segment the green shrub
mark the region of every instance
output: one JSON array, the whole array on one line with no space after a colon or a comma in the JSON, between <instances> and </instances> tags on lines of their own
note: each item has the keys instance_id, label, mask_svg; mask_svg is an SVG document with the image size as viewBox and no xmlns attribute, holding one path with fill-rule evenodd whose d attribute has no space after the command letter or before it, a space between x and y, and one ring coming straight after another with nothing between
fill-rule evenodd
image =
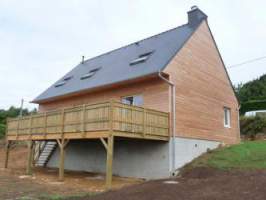
<instances>
[{"instance_id":1,"label":"green shrub","mask_svg":"<svg viewBox=\"0 0 266 200\"><path fill-rule=\"evenodd\" d=\"M263 117L266 118L266 112L257 112L256 115L257 116Z\"/></svg>"},{"instance_id":2,"label":"green shrub","mask_svg":"<svg viewBox=\"0 0 266 200\"><path fill-rule=\"evenodd\" d=\"M253 137L257 134L259 133L263 133L266 134L266 117L258 116L252 117L248 117L242 116L240 119L240 126L241 134L249 137Z\"/></svg>"}]
</instances>

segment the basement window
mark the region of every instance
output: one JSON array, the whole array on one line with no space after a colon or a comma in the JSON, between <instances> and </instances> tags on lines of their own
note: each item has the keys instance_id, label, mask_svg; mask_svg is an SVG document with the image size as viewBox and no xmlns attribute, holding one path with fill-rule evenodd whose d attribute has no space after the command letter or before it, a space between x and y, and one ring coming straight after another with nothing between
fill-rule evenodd
<instances>
[{"instance_id":1,"label":"basement window","mask_svg":"<svg viewBox=\"0 0 266 200\"><path fill-rule=\"evenodd\" d=\"M66 81L62 81L57 83L56 82L55 87L59 87L65 85L66 83Z\"/></svg>"},{"instance_id":2,"label":"basement window","mask_svg":"<svg viewBox=\"0 0 266 200\"><path fill-rule=\"evenodd\" d=\"M143 96L141 95L132 95L134 96L130 96L122 97L122 103L129 105L140 106L144 105L143 104Z\"/></svg>"},{"instance_id":3,"label":"basement window","mask_svg":"<svg viewBox=\"0 0 266 200\"><path fill-rule=\"evenodd\" d=\"M231 109L227 107L224 107L224 127L229 128L231 127Z\"/></svg>"},{"instance_id":4,"label":"basement window","mask_svg":"<svg viewBox=\"0 0 266 200\"><path fill-rule=\"evenodd\" d=\"M80 77L82 78L80 78L81 80L89 78L96 74L96 72L100 70L102 68L99 67L97 68L95 68L91 70L87 73Z\"/></svg>"},{"instance_id":5,"label":"basement window","mask_svg":"<svg viewBox=\"0 0 266 200\"><path fill-rule=\"evenodd\" d=\"M130 65L135 65L146 61L154 51L150 51L139 55L138 58L137 58L130 62Z\"/></svg>"}]
</instances>

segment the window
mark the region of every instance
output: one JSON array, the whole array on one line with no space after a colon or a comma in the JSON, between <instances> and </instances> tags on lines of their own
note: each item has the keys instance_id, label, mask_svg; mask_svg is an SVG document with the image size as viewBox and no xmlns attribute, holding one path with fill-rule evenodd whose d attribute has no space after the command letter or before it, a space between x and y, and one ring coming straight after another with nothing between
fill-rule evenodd
<instances>
[{"instance_id":1,"label":"window","mask_svg":"<svg viewBox=\"0 0 266 200\"><path fill-rule=\"evenodd\" d=\"M62 80L67 81L71 79L72 79L73 76L71 75L69 76L63 77L65 78Z\"/></svg>"},{"instance_id":2,"label":"window","mask_svg":"<svg viewBox=\"0 0 266 200\"><path fill-rule=\"evenodd\" d=\"M144 57L138 58L133 60L133 61L130 62L130 65L135 65L139 63L145 62L146 61L148 57L146 56Z\"/></svg>"},{"instance_id":3,"label":"window","mask_svg":"<svg viewBox=\"0 0 266 200\"><path fill-rule=\"evenodd\" d=\"M230 128L231 124L231 109L227 107L224 107L224 127Z\"/></svg>"},{"instance_id":4,"label":"window","mask_svg":"<svg viewBox=\"0 0 266 200\"><path fill-rule=\"evenodd\" d=\"M87 73L80 77L82 78L80 78L81 80L86 79L92 77L94 75L96 75L94 74L102 68L99 67L91 70Z\"/></svg>"},{"instance_id":5,"label":"window","mask_svg":"<svg viewBox=\"0 0 266 200\"><path fill-rule=\"evenodd\" d=\"M64 77L61 81L55 84L54 87L59 87L65 85L67 82L68 81L74 77L71 75Z\"/></svg>"},{"instance_id":6,"label":"window","mask_svg":"<svg viewBox=\"0 0 266 200\"><path fill-rule=\"evenodd\" d=\"M146 61L154 51L148 51L150 52L143 53L138 56L139 57L130 62L130 65L135 65Z\"/></svg>"},{"instance_id":7,"label":"window","mask_svg":"<svg viewBox=\"0 0 266 200\"><path fill-rule=\"evenodd\" d=\"M150 55L154 52L152 51L148 52L138 55L140 56L138 57L145 57Z\"/></svg>"},{"instance_id":8,"label":"window","mask_svg":"<svg viewBox=\"0 0 266 200\"><path fill-rule=\"evenodd\" d=\"M67 81L62 81L57 83L56 82L55 87L59 87L64 85L66 82Z\"/></svg>"},{"instance_id":9,"label":"window","mask_svg":"<svg viewBox=\"0 0 266 200\"><path fill-rule=\"evenodd\" d=\"M141 95L136 95L132 96L122 97L122 103L130 105L141 106L143 105L143 96Z\"/></svg>"}]
</instances>

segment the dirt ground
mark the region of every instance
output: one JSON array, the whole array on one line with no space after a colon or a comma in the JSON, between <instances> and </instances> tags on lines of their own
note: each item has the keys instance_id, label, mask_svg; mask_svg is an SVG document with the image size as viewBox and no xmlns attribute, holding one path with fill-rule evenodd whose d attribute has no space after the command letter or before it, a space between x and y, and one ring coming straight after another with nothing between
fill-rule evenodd
<instances>
[{"instance_id":1,"label":"dirt ground","mask_svg":"<svg viewBox=\"0 0 266 200\"><path fill-rule=\"evenodd\" d=\"M104 191L105 179L104 175L100 174L95 174L83 172L74 172L66 171L65 176L65 182L58 182L58 172L56 169L34 168L33 172L33 176L25 176L25 170L27 155L27 149L25 146L21 145L11 149L8 169L3 169L4 154L4 150L3 145L0 144L0 200L10 199L37 199L42 196L51 196L55 195L59 196L69 196L95 193L99 193ZM122 187L142 182L141 180L135 179L131 179L116 177L114 177L113 182L113 189L118 189Z\"/></svg>"},{"instance_id":2,"label":"dirt ground","mask_svg":"<svg viewBox=\"0 0 266 200\"><path fill-rule=\"evenodd\" d=\"M113 200L111 199L120 200L177 200L266 200L266 170L244 171L224 171L207 168L197 168L183 173L182 176L173 179L144 182L139 180L127 179L116 177L114 179L114 191L100 193L104 190L104 177L101 175L85 173L69 172L66 173L65 182L57 182L57 170L53 169L34 169L34 175L30 177L25 176L26 154L26 147L18 147L12 150L10 156L9 169L1 169L3 165L3 148L0 148L0 200L11 200L15 199L32 200L38 200L48 196L50 197L44 199L60 199L53 195L67 196L97 193L97 195L74 198L69 198L66 200Z\"/></svg>"},{"instance_id":3,"label":"dirt ground","mask_svg":"<svg viewBox=\"0 0 266 200\"><path fill-rule=\"evenodd\" d=\"M247 172L239 171L228 172L204 168L196 168L180 177L174 179L153 181L148 182L124 188L117 191L109 192L98 195L91 198L83 198L79 200L109 200L113 199L118 200L125 200L123 199L132 200L266 200L266 171L251 171Z\"/></svg>"}]
</instances>

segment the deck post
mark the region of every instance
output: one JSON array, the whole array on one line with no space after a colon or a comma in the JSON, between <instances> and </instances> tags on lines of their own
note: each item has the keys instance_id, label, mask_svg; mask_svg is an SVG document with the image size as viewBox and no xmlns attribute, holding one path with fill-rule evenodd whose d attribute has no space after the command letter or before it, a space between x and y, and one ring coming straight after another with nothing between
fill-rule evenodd
<instances>
[{"instance_id":1,"label":"deck post","mask_svg":"<svg viewBox=\"0 0 266 200\"><path fill-rule=\"evenodd\" d=\"M82 116L81 115L82 123L81 127L82 125L82 134L85 139L86 135L86 131L85 133L86 126L85 124L86 110L86 105L85 103L82 107L82 112L81 114Z\"/></svg>"},{"instance_id":2,"label":"deck post","mask_svg":"<svg viewBox=\"0 0 266 200\"><path fill-rule=\"evenodd\" d=\"M65 116L65 110L63 107L61 114L61 137L64 138L64 124L65 118L64 120Z\"/></svg>"},{"instance_id":3,"label":"deck post","mask_svg":"<svg viewBox=\"0 0 266 200\"><path fill-rule=\"evenodd\" d=\"M111 189L112 183L112 176L113 160L113 150L114 140L114 136L112 135L111 134L108 138L107 150L107 154L106 169L106 187L108 190Z\"/></svg>"},{"instance_id":4,"label":"deck post","mask_svg":"<svg viewBox=\"0 0 266 200\"><path fill-rule=\"evenodd\" d=\"M113 130L113 114L114 104L113 100L110 101L109 114L109 135L107 139L106 154L107 155L106 162L106 188L107 190L111 189L112 183L112 176L113 158L113 145L114 141ZM105 143L102 140L103 144Z\"/></svg>"},{"instance_id":5,"label":"deck post","mask_svg":"<svg viewBox=\"0 0 266 200\"><path fill-rule=\"evenodd\" d=\"M5 154L4 167L5 169L8 168L9 153L10 149L11 142L7 140L5 146Z\"/></svg>"},{"instance_id":6,"label":"deck post","mask_svg":"<svg viewBox=\"0 0 266 200\"><path fill-rule=\"evenodd\" d=\"M146 135L146 108L143 108L143 137L147 136Z\"/></svg>"},{"instance_id":7,"label":"deck post","mask_svg":"<svg viewBox=\"0 0 266 200\"><path fill-rule=\"evenodd\" d=\"M45 112L44 115L44 137L46 140L47 136L47 112Z\"/></svg>"},{"instance_id":8,"label":"deck post","mask_svg":"<svg viewBox=\"0 0 266 200\"><path fill-rule=\"evenodd\" d=\"M28 175L32 175L32 171L33 157L33 146L34 142L32 140L28 142L28 156L27 161L26 174Z\"/></svg>"},{"instance_id":9,"label":"deck post","mask_svg":"<svg viewBox=\"0 0 266 200\"><path fill-rule=\"evenodd\" d=\"M60 150L60 154L59 169L59 181L64 181L64 169L65 153L65 148L69 141L69 140L62 139L61 141L59 140L57 140L58 145Z\"/></svg>"}]
</instances>

